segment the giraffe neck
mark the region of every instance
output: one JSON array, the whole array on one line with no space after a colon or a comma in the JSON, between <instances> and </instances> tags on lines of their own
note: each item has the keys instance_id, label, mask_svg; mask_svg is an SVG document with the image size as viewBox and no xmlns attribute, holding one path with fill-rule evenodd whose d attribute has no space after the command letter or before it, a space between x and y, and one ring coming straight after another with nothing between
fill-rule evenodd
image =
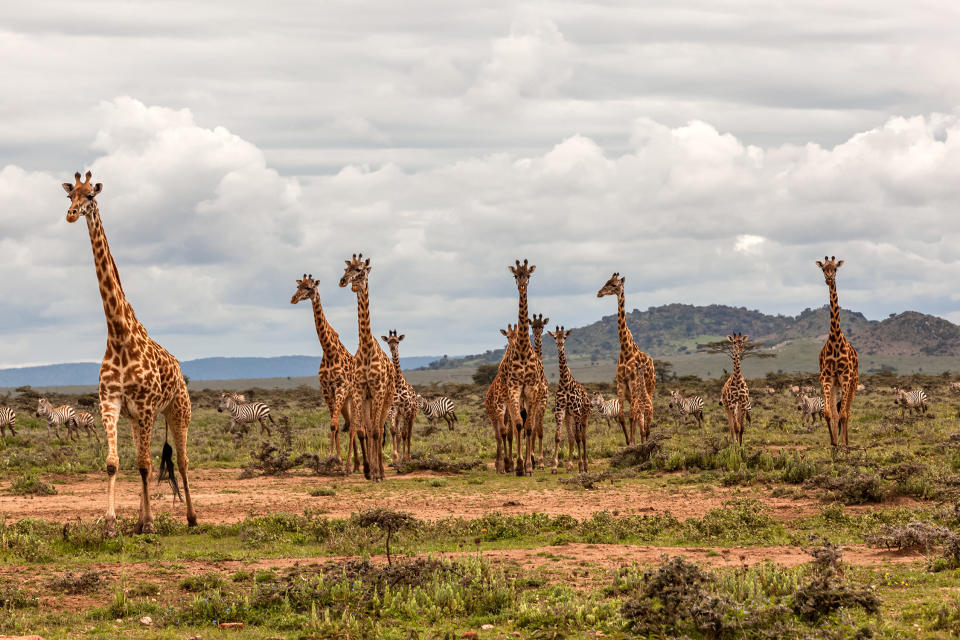
<instances>
[{"instance_id":1,"label":"giraffe neck","mask_svg":"<svg viewBox=\"0 0 960 640\"><path fill-rule=\"evenodd\" d=\"M336 353L341 345L338 334L326 320L322 309L320 295L315 288L311 294L311 299L317 334L324 354L332 354Z\"/></svg>"},{"instance_id":2,"label":"giraffe neck","mask_svg":"<svg viewBox=\"0 0 960 640\"><path fill-rule=\"evenodd\" d=\"M369 301L368 289L365 282L362 286L358 287L357 293L358 307L358 353L362 352L373 353L377 347L371 331Z\"/></svg>"},{"instance_id":3,"label":"giraffe neck","mask_svg":"<svg viewBox=\"0 0 960 640\"><path fill-rule=\"evenodd\" d=\"M517 354L528 356L532 354L530 342L530 336L528 312L527 291L526 286L518 286L519 296L519 308L517 334Z\"/></svg>"},{"instance_id":4,"label":"giraffe neck","mask_svg":"<svg viewBox=\"0 0 960 640\"><path fill-rule=\"evenodd\" d=\"M534 350L538 358L542 361L542 329L541 329L534 332Z\"/></svg>"},{"instance_id":5,"label":"giraffe neck","mask_svg":"<svg viewBox=\"0 0 960 640\"><path fill-rule=\"evenodd\" d=\"M132 308L125 296L120 279L118 269L112 256L98 211L95 208L84 216L87 223L98 282L107 324L108 335L122 335L139 326Z\"/></svg>"},{"instance_id":6,"label":"giraffe neck","mask_svg":"<svg viewBox=\"0 0 960 640\"><path fill-rule=\"evenodd\" d=\"M399 350L397 345L390 345L391 355L393 364L398 381L402 379L402 370L399 355Z\"/></svg>"},{"instance_id":7,"label":"giraffe neck","mask_svg":"<svg viewBox=\"0 0 960 640\"><path fill-rule=\"evenodd\" d=\"M736 347L733 356L733 374L732 374L735 379L738 379L742 377L741 372L741 358L740 351Z\"/></svg>"},{"instance_id":8,"label":"giraffe neck","mask_svg":"<svg viewBox=\"0 0 960 640\"><path fill-rule=\"evenodd\" d=\"M558 357L559 377L558 386L563 387L567 385L572 377L568 367L565 355L565 349L562 345L558 344Z\"/></svg>"},{"instance_id":9,"label":"giraffe neck","mask_svg":"<svg viewBox=\"0 0 960 640\"><path fill-rule=\"evenodd\" d=\"M835 282L828 283L829 290L830 312L830 335L833 336L842 335L842 331L839 320L839 309L838 297Z\"/></svg>"},{"instance_id":10,"label":"giraffe neck","mask_svg":"<svg viewBox=\"0 0 960 640\"><path fill-rule=\"evenodd\" d=\"M625 314L625 296L622 289L617 293L618 307L618 334L622 352L628 345L633 343L633 337L627 325Z\"/></svg>"}]
</instances>

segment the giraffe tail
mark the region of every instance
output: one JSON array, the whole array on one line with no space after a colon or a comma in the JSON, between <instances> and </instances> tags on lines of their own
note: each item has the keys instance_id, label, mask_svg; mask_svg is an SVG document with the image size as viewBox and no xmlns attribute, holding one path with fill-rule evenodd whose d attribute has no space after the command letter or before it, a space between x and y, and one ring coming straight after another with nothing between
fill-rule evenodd
<instances>
[{"instance_id":1,"label":"giraffe tail","mask_svg":"<svg viewBox=\"0 0 960 640\"><path fill-rule=\"evenodd\" d=\"M158 477L158 483L167 478L171 486L175 499L183 500L177 481L172 458L173 450L169 443L165 441L162 451L161 459Z\"/></svg>"}]
</instances>

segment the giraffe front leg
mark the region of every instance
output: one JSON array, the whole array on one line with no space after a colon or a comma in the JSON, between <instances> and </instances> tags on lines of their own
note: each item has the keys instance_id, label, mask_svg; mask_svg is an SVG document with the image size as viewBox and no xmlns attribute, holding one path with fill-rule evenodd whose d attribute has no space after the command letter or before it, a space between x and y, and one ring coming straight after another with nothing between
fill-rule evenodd
<instances>
[{"instance_id":1,"label":"giraffe front leg","mask_svg":"<svg viewBox=\"0 0 960 640\"><path fill-rule=\"evenodd\" d=\"M627 426L627 416L626 412L628 408L629 392L629 386L625 383L618 380L617 385L617 395L619 402L618 412L614 417L616 421L622 429L625 440L625 445L629 447L632 443L631 433Z\"/></svg>"},{"instance_id":2,"label":"giraffe front leg","mask_svg":"<svg viewBox=\"0 0 960 640\"><path fill-rule=\"evenodd\" d=\"M154 415L152 409L144 407L139 407L137 413L137 419L131 419L131 427L136 445L138 470L141 477L141 503L138 521L133 533L154 533L153 517L150 506L150 491L149 482L152 470L152 457L150 449L152 430L154 422Z\"/></svg>"},{"instance_id":3,"label":"giraffe front leg","mask_svg":"<svg viewBox=\"0 0 960 640\"><path fill-rule=\"evenodd\" d=\"M561 447L561 425L563 424L565 412L563 408L555 408L554 416L556 424L555 433L555 444L554 457L551 471L554 475L558 472L559 458L559 454Z\"/></svg>"},{"instance_id":4,"label":"giraffe front leg","mask_svg":"<svg viewBox=\"0 0 960 640\"><path fill-rule=\"evenodd\" d=\"M114 537L116 533L115 525L116 521L115 505L116 481L119 466L118 447L119 400L107 399L100 399L100 411L105 432L105 437L107 444L106 469L108 478L107 505L104 521L104 533L106 537Z\"/></svg>"},{"instance_id":5,"label":"giraffe front leg","mask_svg":"<svg viewBox=\"0 0 960 640\"><path fill-rule=\"evenodd\" d=\"M182 485L182 491L187 513L187 522L190 527L196 526L197 518L192 501L188 476L187 436L191 417L191 407L188 395L184 394L176 400L164 414L169 433L172 435L177 458L177 465Z\"/></svg>"},{"instance_id":6,"label":"giraffe front leg","mask_svg":"<svg viewBox=\"0 0 960 640\"><path fill-rule=\"evenodd\" d=\"M837 418L837 413L834 401L833 392L833 381L822 375L821 382L824 395L825 406L824 407L824 418L827 424L829 432L831 446L838 446L837 429L838 425Z\"/></svg>"},{"instance_id":7,"label":"giraffe front leg","mask_svg":"<svg viewBox=\"0 0 960 640\"><path fill-rule=\"evenodd\" d=\"M839 411L839 436L845 447L849 446L849 435L848 437L850 413L858 381L857 375L851 375L841 382L842 395L841 402L841 407ZM923 411L925 412L926 408L924 404Z\"/></svg>"},{"instance_id":8,"label":"giraffe front leg","mask_svg":"<svg viewBox=\"0 0 960 640\"><path fill-rule=\"evenodd\" d=\"M343 412L345 419L349 424L350 420L347 414L350 410L345 410L345 405L348 401L348 390L347 385L342 384L324 385L326 403L330 412L329 431L330 429L329 439L328 456L331 457L335 455L338 461L342 461L340 441L340 416ZM333 385L332 393L326 390ZM348 448L348 458L350 453Z\"/></svg>"},{"instance_id":9,"label":"giraffe front leg","mask_svg":"<svg viewBox=\"0 0 960 640\"><path fill-rule=\"evenodd\" d=\"M568 456L567 454L566 468L567 472L572 472L574 460L574 449L577 445L574 423L575 417L569 412L565 417L564 423L566 428Z\"/></svg>"}]
</instances>

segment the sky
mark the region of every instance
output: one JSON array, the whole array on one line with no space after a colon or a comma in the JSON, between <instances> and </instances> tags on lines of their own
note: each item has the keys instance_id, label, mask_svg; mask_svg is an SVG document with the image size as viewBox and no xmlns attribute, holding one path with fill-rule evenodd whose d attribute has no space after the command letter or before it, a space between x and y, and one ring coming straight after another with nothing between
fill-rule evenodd
<instances>
[{"instance_id":1,"label":"sky","mask_svg":"<svg viewBox=\"0 0 960 640\"><path fill-rule=\"evenodd\" d=\"M64 221L69 202L59 184L88 169L105 186L97 202L128 299L152 337L181 359L321 353L307 304L289 305L298 277L310 272L318 281L326 313L350 350L356 346L356 295L337 286L346 259L358 251L371 258L370 292L373 335L404 332L403 355L466 354L503 346L499 329L517 318L517 290L507 267L520 257L538 265L530 283L530 309L570 328L616 313L615 300L594 295L615 270L626 276L627 309L671 303L726 304L791 315L827 303L827 289L814 261L830 254L846 260L837 277L841 304L875 319L910 309L960 321L960 39L960 4L953 2L762 2L751 0L687 2L312 2L37 1L7 11L0 27L0 203L0 366L100 360L105 344L105 325L85 224Z\"/></svg>"}]
</instances>

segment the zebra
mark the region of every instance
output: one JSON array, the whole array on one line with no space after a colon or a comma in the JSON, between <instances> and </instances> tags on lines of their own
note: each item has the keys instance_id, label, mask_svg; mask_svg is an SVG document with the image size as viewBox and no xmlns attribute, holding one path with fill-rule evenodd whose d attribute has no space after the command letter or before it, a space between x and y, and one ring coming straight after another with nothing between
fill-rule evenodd
<instances>
[{"instance_id":1,"label":"zebra","mask_svg":"<svg viewBox=\"0 0 960 640\"><path fill-rule=\"evenodd\" d=\"M16 415L13 409L5 406L0 406L0 434L5 440L6 436L6 428L9 426L12 436L16 437L16 432L14 428L16 423Z\"/></svg>"},{"instance_id":2,"label":"zebra","mask_svg":"<svg viewBox=\"0 0 960 640\"><path fill-rule=\"evenodd\" d=\"M417 393L416 398L417 404L419 409L428 420L431 425L436 426L438 419L442 419L447 423L449 430L453 430L454 426L458 421L455 411L454 403L448 397L440 397L430 403L421 395Z\"/></svg>"},{"instance_id":3,"label":"zebra","mask_svg":"<svg viewBox=\"0 0 960 640\"><path fill-rule=\"evenodd\" d=\"M36 416L46 418L48 429L48 437L52 435L51 427L55 428L57 438L61 440L60 431L61 425L66 425L66 429L69 436L70 424L73 420L75 412L71 406L67 405L62 405L58 407L54 407L46 398L41 397L38 401Z\"/></svg>"},{"instance_id":4,"label":"zebra","mask_svg":"<svg viewBox=\"0 0 960 640\"><path fill-rule=\"evenodd\" d=\"M272 424L276 424L271 415L269 407L264 402L238 403L236 394L222 393L217 411L222 413L225 409L231 414L232 418L227 430L233 432L236 427L238 436L245 434L248 430L247 423L258 421L261 427L261 432L266 431L268 438L272 434L266 423L267 418Z\"/></svg>"},{"instance_id":5,"label":"zebra","mask_svg":"<svg viewBox=\"0 0 960 640\"><path fill-rule=\"evenodd\" d=\"M824 398L818 396L814 397L809 397L803 392L796 394L797 405L797 409L801 414L801 426L805 426L807 416L809 416L811 427L815 422L819 423L821 418L824 418L825 404Z\"/></svg>"},{"instance_id":6,"label":"zebra","mask_svg":"<svg viewBox=\"0 0 960 640\"><path fill-rule=\"evenodd\" d=\"M906 412L910 411L914 411L918 414L927 412L927 395L923 389L919 388L908 392L897 386L893 386L893 393L895 394L894 405L901 407L901 417L905 416Z\"/></svg>"},{"instance_id":7,"label":"zebra","mask_svg":"<svg viewBox=\"0 0 960 640\"><path fill-rule=\"evenodd\" d=\"M671 398L669 406L676 409L685 422L687 417L692 415L695 419L701 431L703 427L703 412L704 402L701 396L697 395L693 395L689 397L683 397L677 390L670 390Z\"/></svg>"},{"instance_id":8,"label":"zebra","mask_svg":"<svg viewBox=\"0 0 960 640\"><path fill-rule=\"evenodd\" d=\"M95 439L99 440L96 430L93 414L83 411L75 411L73 419L66 424L69 435L77 434L82 430L86 431L88 435L92 435ZM77 439L80 439L78 434Z\"/></svg>"},{"instance_id":9,"label":"zebra","mask_svg":"<svg viewBox=\"0 0 960 640\"><path fill-rule=\"evenodd\" d=\"M600 392L595 392L591 402L599 418L603 418L606 422L608 429L611 424L610 422L611 418L616 419L620 414L620 402L619 398L614 398L610 400L605 400Z\"/></svg>"}]
</instances>

